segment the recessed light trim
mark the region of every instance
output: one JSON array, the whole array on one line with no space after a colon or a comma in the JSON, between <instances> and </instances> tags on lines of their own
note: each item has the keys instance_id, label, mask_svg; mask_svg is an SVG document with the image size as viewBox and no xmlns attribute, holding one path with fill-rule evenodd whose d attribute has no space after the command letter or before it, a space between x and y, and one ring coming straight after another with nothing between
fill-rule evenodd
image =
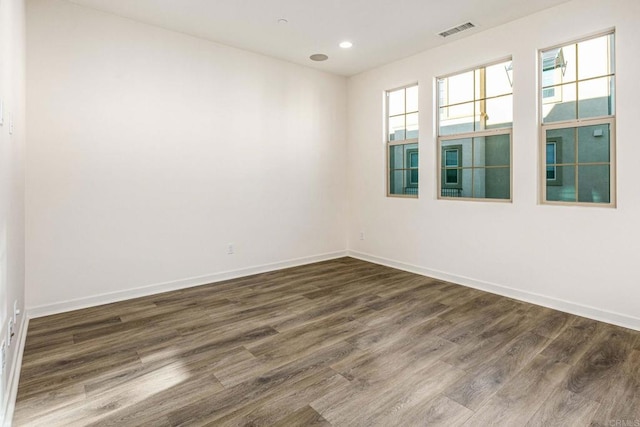
<instances>
[{"instance_id":1,"label":"recessed light trim","mask_svg":"<svg viewBox=\"0 0 640 427\"><path fill-rule=\"evenodd\" d=\"M328 56L325 54L321 54L317 53L319 54L314 54L309 57L311 60L319 62L324 61L328 59Z\"/></svg>"},{"instance_id":2,"label":"recessed light trim","mask_svg":"<svg viewBox=\"0 0 640 427\"><path fill-rule=\"evenodd\" d=\"M353 43L349 41L344 41L339 44L339 46L340 48L347 49L351 48L353 45Z\"/></svg>"}]
</instances>

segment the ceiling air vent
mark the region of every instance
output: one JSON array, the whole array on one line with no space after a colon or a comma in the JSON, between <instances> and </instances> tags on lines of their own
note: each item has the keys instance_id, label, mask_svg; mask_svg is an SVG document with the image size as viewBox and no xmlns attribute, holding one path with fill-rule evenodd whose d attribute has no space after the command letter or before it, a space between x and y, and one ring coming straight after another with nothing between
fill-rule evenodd
<instances>
[{"instance_id":1,"label":"ceiling air vent","mask_svg":"<svg viewBox=\"0 0 640 427\"><path fill-rule=\"evenodd\" d=\"M440 33L438 34L443 37L447 37L460 32L470 29L475 27L475 25L470 22L468 22L455 27L454 27Z\"/></svg>"}]
</instances>

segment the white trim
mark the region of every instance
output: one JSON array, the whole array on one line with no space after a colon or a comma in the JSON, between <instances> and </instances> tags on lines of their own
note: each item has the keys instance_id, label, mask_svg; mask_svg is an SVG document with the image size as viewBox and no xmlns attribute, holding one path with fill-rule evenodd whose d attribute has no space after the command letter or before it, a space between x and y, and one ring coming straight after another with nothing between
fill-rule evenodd
<instances>
[{"instance_id":1,"label":"white trim","mask_svg":"<svg viewBox=\"0 0 640 427\"><path fill-rule=\"evenodd\" d=\"M22 362L26 339L29 320L28 316L23 315L22 318L18 336L16 340L18 346L12 362L10 373L8 379L5 399L2 403L2 412L0 418L0 425L10 427L12 423L13 416L17 395Z\"/></svg>"},{"instance_id":2,"label":"white trim","mask_svg":"<svg viewBox=\"0 0 640 427\"><path fill-rule=\"evenodd\" d=\"M126 300L160 293L203 285L276 270L329 260L347 256L346 250L294 259L217 273L139 287L132 289L107 293L50 304L26 308L29 318L35 318L84 308Z\"/></svg>"},{"instance_id":3,"label":"white trim","mask_svg":"<svg viewBox=\"0 0 640 427\"><path fill-rule=\"evenodd\" d=\"M457 75L462 74L469 72L475 71L481 68L485 68L509 61L513 61L513 56L509 55L502 58L482 63L478 65L458 71L454 71L440 76L436 77L436 81L442 79L446 79Z\"/></svg>"},{"instance_id":4,"label":"white trim","mask_svg":"<svg viewBox=\"0 0 640 427\"><path fill-rule=\"evenodd\" d=\"M362 260L442 280L511 298L599 321L635 330L640 332L640 318L580 304L531 292L516 289L506 286L430 269L365 253L354 251L348 251L348 256Z\"/></svg>"}]
</instances>

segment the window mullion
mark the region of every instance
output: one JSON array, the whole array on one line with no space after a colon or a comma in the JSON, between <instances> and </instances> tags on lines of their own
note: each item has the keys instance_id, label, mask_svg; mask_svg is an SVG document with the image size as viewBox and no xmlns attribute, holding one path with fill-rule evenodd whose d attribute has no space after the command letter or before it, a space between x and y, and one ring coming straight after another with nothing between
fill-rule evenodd
<instances>
[{"instance_id":1,"label":"window mullion","mask_svg":"<svg viewBox=\"0 0 640 427\"><path fill-rule=\"evenodd\" d=\"M487 116L486 105L486 69L482 67L479 71L480 87L480 97L479 101L480 107L480 130L486 130L486 120Z\"/></svg>"}]
</instances>

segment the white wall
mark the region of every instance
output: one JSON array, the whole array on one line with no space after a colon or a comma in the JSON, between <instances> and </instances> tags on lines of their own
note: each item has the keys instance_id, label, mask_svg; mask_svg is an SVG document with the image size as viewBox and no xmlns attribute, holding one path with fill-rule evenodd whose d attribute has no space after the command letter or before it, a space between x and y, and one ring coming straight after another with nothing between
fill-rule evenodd
<instances>
[{"instance_id":1,"label":"white wall","mask_svg":"<svg viewBox=\"0 0 640 427\"><path fill-rule=\"evenodd\" d=\"M353 255L616 323L640 329L640 294L633 268L640 252L640 169L636 165L640 150L633 134L638 115L640 60L637 55L640 3L634 0L578 0L382 67L346 80L338 77L149 26L57 0L30 0L28 5L27 64L28 136L26 218L27 242L27 305L35 315L339 255L347 246ZM536 50L612 28L616 28L617 60L617 95L618 205L617 209L547 206L538 204L538 140L536 76ZM465 69L512 55L514 60L513 203L437 201L434 77ZM383 91L415 82L420 82L421 194L418 200L385 198L385 165ZM236 245L235 255L226 255L229 242Z\"/></svg>"},{"instance_id":2,"label":"white wall","mask_svg":"<svg viewBox=\"0 0 640 427\"><path fill-rule=\"evenodd\" d=\"M8 321L13 318L13 305L16 300L20 311L24 312L24 173L25 119L24 87L25 83L24 57L25 53L25 29L24 0L0 0L0 96L3 106L3 123L0 127L0 326L0 341L7 343ZM19 315L12 340L6 351L6 358L0 381L0 425L14 398L17 386L17 368L23 334L25 327L25 316ZM13 125L13 132L10 132L11 121Z\"/></svg>"},{"instance_id":3,"label":"white wall","mask_svg":"<svg viewBox=\"0 0 640 427\"><path fill-rule=\"evenodd\" d=\"M27 8L27 107L28 129L26 218L27 248L27 304L32 314L42 314L241 274L345 254L346 242L346 79L128 20L58 0L30 0ZM227 255L227 244L235 244L235 255Z\"/></svg>"},{"instance_id":4,"label":"white wall","mask_svg":"<svg viewBox=\"0 0 640 427\"><path fill-rule=\"evenodd\" d=\"M640 4L637 0L577 0L356 76L349 80L349 195L350 205L349 248L355 256L447 279L545 305L640 329L640 291L637 272L640 250L640 166L640 146L637 135L640 112L640 59L638 55ZM614 28L616 32L617 64L617 116L618 208L544 206L538 203L538 137L536 77L536 50ZM435 77L481 65L513 54L514 80L513 175L513 203L502 203L437 200L436 152L434 97ZM383 123L383 91L417 81L420 86L420 199L413 200L385 198L385 153ZM360 231L365 231L366 240L360 240Z\"/></svg>"}]
</instances>

